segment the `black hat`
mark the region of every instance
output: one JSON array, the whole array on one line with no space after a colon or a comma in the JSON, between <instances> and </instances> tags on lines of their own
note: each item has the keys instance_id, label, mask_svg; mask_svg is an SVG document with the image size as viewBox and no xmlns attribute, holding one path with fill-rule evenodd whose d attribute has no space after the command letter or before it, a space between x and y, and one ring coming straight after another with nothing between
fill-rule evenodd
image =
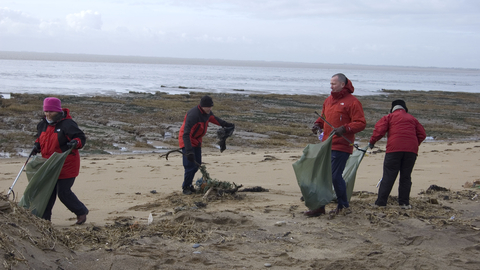
<instances>
[{"instance_id":1,"label":"black hat","mask_svg":"<svg viewBox=\"0 0 480 270\"><path fill-rule=\"evenodd\" d=\"M200 105L202 107L213 107L214 104L212 98L210 96L206 95L201 98Z\"/></svg>"},{"instance_id":2,"label":"black hat","mask_svg":"<svg viewBox=\"0 0 480 270\"><path fill-rule=\"evenodd\" d=\"M396 100L392 102L392 106L390 112L392 112L393 108L398 105L402 106L405 110L407 113L408 111L408 107L407 109L405 101L401 100Z\"/></svg>"}]
</instances>

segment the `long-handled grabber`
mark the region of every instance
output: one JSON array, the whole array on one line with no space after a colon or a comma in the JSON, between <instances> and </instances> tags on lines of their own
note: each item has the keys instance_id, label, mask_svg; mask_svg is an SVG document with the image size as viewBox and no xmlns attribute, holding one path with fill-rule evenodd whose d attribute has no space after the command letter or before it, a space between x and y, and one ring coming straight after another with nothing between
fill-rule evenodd
<instances>
[{"instance_id":1,"label":"long-handled grabber","mask_svg":"<svg viewBox=\"0 0 480 270\"><path fill-rule=\"evenodd\" d=\"M9 189L7 193L7 199L8 197L13 190L13 188L20 176L22 172L27 164L29 160L33 154L35 149L35 146L30 153L26 161L20 170L16 178L13 183Z\"/></svg>"},{"instance_id":2,"label":"long-handled grabber","mask_svg":"<svg viewBox=\"0 0 480 270\"><path fill-rule=\"evenodd\" d=\"M353 143L347 138L343 135L340 136L343 137L349 144L354 146L357 150L364 152L366 152L366 150L359 148L358 145ZM322 116L316 111L314 112L327 124L333 129L334 129L336 128L332 125Z\"/></svg>"},{"instance_id":3,"label":"long-handled grabber","mask_svg":"<svg viewBox=\"0 0 480 270\"><path fill-rule=\"evenodd\" d=\"M187 155L183 153L180 147L179 149L178 149L176 149L168 151L167 153L160 156L161 157L165 157L167 161L168 159L169 154L174 153L172 152L177 152L183 155ZM200 164L196 161L193 162L199 167L201 167L201 164Z\"/></svg>"}]
</instances>

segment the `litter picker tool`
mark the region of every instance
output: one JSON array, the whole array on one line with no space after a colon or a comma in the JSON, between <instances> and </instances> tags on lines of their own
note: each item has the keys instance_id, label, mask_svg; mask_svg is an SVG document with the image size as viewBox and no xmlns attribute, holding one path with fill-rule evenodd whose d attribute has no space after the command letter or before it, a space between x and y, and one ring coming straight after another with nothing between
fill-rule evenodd
<instances>
[{"instance_id":1,"label":"litter picker tool","mask_svg":"<svg viewBox=\"0 0 480 270\"><path fill-rule=\"evenodd\" d=\"M35 147L34 147L30 153L26 161L20 170L16 178L13 183L9 189L7 193L7 199L8 197L9 196L12 191L13 193L13 188L15 185L21 174L28 162L32 155L33 155Z\"/></svg>"},{"instance_id":2,"label":"litter picker tool","mask_svg":"<svg viewBox=\"0 0 480 270\"><path fill-rule=\"evenodd\" d=\"M168 159L169 154L174 153L172 152L177 152L183 155L187 155L183 153L180 147L179 149L178 149L176 149L168 151L167 153L160 156L161 157L165 157L167 161ZM201 163L200 165L197 161L194 161L197 166L200 167L201 167Z\"/></svg>"},{"instance_id":3,"label":"litter picker tool","mask_svg":"<svg viewBox=\"0 0 480 270\"><path fill-rule=\"evenodd\" d=\"M347 138L343 135L340 136L343 137L349 144L354 146L357 150L364 152L366 152L366 150L359 148L358 145L353 143ZM315 114L316 114L327 124L333 129L335 129L336 128L332 125L322 116L316 111L315 110Z\"/></svg>"}]
</instances>

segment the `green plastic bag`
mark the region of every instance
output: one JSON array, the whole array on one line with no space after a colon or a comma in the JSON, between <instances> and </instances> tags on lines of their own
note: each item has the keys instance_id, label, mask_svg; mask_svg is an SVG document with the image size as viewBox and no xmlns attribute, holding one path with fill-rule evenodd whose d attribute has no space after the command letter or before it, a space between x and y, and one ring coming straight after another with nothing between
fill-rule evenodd
<instances>
[{"instance_id":1,"label":"green plastic bag","mask_svg":"<svg viewBox=\"0 0 480 270\"><path fill-rule=\"evenodd\" d=\"M71 151L70 149L63 153L53 153L50 158L46 159L38 155L33 157L31 161L27 165L25 169L27 177L29 182L19 203L19 205L30 210L35 216L42 217L57 181L63 166L66 158Z\"/></svg>"},{"instance_id":2,"label":"green plastic bag","mask_svg":"<svg viewBox=\"0 0 480 270\"><path fill-rule=\"evenodd\" d=\"M297 161L293 165L298 184L302 193L306 207L312 210L317 209L330 203L335 197L332 183L331 160L331 154L332 136L329 136L329 138L323 142L316 144L310 144L305 147L302 157Z\"/></svg>"},{"instance_id":3,"label":"green plastic bag","mask_svg":"<svg viewBox=\"0 0 480 270\"><path fill-rule=\"evenodd\" d=\"M326 141L316 144L310 144L304 149L302 157L298 161L293 164L294 171L307 208L314 210L326 205L336 198L332 183L331 160L331 155L332 135ZM345 168L342 175L346 183L347 189L347 197L349 202L354 188L356 173L368 147L368 144L362 151L356 150L352 153L347 161Z\"/></svg>"},{"instance_id":4,"label":"green plastic bag","mask_svg":"<svg viewBox=\"0 0 480 270\"><path fill-rule=\"evenodd\" d=\"M356 176L357 171L360 164L368 148L368 145L361 149L364 151L356 150L352 153L347 161L345 168L342 175L346 183L347 194L347 198L349 202L350 200L353 192Z\"/></svg>"}]
</instances>

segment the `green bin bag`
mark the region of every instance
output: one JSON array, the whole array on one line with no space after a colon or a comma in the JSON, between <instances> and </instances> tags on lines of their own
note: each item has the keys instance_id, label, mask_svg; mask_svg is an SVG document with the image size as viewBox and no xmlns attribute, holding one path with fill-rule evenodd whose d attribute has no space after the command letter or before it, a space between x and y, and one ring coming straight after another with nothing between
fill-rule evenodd
<instances>
[{"instance_id":1,"label":"green bin bag","mask_svg":"<svg viewBox=\"0 0 480 270\"><path fill-rule=\"evenodd\" d=\"M346 183L348 201L350 201L354 188L355 181L358 168L368 148L368 145L361 149L364 151L356 150L352 153L347 161L345 168L342 175Z\"/></svg>"},{"instance_id":2,"label":"green bin bag","mask_svg":"<svg viewBox=\"0 0 480 270\"><path fill-rule=\"evenodd\" d=\"M331 161L331 154L332 136L329 136L329 138L323 142L316 144L310 144L305 147L302 157L297 161L293 165L298 184L302 193L306 207L312 210L320 208L322 206L326 205L335 198L332 182Z\"/></svg>"},{"instance_id":3,"label":"green bin bag","mask_svg":"<svg viewBox=\"0 0 480 270\"><path fill-rule=\"evenodd\" d=\"M293 164L294 171L307 208L314 210L326 205L336 198L332 183L331 160L331 155L332 135L326 141L316 144L310 144L304 149L302 157L298 161ZM368 144L362 151L356 150L352 153L347 161L346 166L342 175L346 183L347 189L347 197L349 201L353 192L357 170L365 154Z\"/></svg>"},{"instance_id":4,"label":"green bin bag","mask_svg":"<svg viewBox=\"0 0 480 270\"><path fill-rule=\"evenodd\" d=\"M19 205L30 210L35 216L42 217L57 181L63 166L66 158L71 151L70 149L63 153L53 153L50 158L46 159L38 155L34 156L30 162L27 165L25 169L27 177L29 182L19 203Z\"/></svg>"}]
</instances>

